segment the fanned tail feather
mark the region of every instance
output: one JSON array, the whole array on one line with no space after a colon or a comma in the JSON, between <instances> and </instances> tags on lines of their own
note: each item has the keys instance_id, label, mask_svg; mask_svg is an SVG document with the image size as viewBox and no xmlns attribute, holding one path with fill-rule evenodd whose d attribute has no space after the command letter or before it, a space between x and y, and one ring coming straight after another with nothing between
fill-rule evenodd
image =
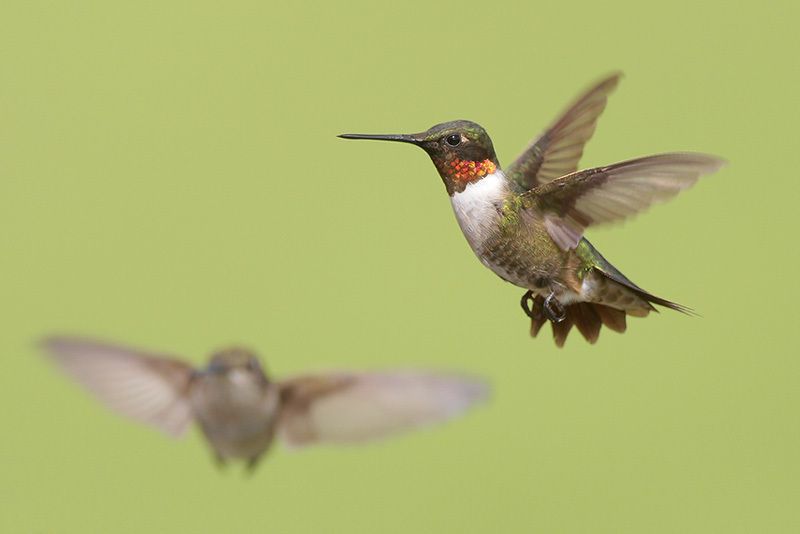
<instances>
[{"instance_id":1,"label":"fanned tail feather","mask_svg":"<svg viewBox=\"0 0 800 534\"><path fill-rule=\"evenodd\" d=\"M584 302L579 302L565 306L565 318L560 322L551 324L555 342L558 347L563 347L570 331L574 325L589 343L594 344L599 337L602 325L620 334L626 331L626 312L600 304ZM535 317L531 319L531 336L536 337L547 320L543 310L544 297L538 296L534 298L533 308Z\"/></svg>"},{"instance_id":2,"label":"fanned tail feather","mask_svg":"<svg viewBox=\"0 0 800 534\"><path fill-rule=\"evenodd\" d=\"M563 347L570 331L574 325L590 344L594 344L598 339L602 326L619 333L625 333L627 326L626 319L628 312L598 303L584 302L577 302L564 306L565 316L561 322L551 322L555 342L558 347ZM631 313L636 316L645 316L649 310L657 311L653 304L665 307L690 315L697 315L690 308L655 296L644 291L637 287L631 287L633 291L646 302L650 309L637 310L644 313ZM533 303L534 316L531 320L530 335L536 337L548 320L543 310L544 298L540 296L535 296Z\"/></svg>"}]
</instances>

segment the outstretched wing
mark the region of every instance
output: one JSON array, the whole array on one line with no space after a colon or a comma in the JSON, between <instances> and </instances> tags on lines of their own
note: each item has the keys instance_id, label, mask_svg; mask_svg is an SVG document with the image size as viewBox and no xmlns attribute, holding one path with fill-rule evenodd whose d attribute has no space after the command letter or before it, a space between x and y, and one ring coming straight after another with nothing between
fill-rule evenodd
<instances>
[{"instance_id":1,"label":"outstretched wing","mask_svg":"<svg viewBox=\"0 0 800 534\"><path fill-rule=\"evenodd\" d=\"M291 446L300 446L321 442L340 443L361 442L444 421L460 414L487 395L487 387L482 381L464 376L405 371L400 372L352 373L337 373L303 376L284 381L281 385L282 408L279 426L281 436Z\"/></svg>"},{"instance_id":2,"label":"outstretched wing","mask_svg":"<svg viewBox=\"0 0 800 534\"><path fill-rule=\"evenodd\" d=\"M586 144L594 132L597 120L605 108L608 96L616 87L621 77L621 73L614 73L594 85L579 98L537 139L505 170L505 174L514 181L525 191L575 171Z\"/></svg>"},{"instance_id":3,"label":"outstretched wing","mask_svg":"<svg viewBox=\"0 0 800 534\"><path fill-rule=\"evenodd\" d=\"M84 339L67 337L52 337L43 341L43 346L57 365L108 407L120 414L155 427L174 437L181 435L191 421L191 409L187 395L193 369L187 363L171 358L149 354L136 350Z\"/></svg>"},{"instance_id":4,"label":"outstretched wing","mask_svg":"<svg viewBox=\"0 0 800 534\"><path fill-rule=\"evenodd\" d=\"M724 165L724 161L714 156L695 153L669 153L630 160L603 167L579 171L542 185L522 195L529 209L536 209L542 214L548 233L563 250L575 248L588 226L622 220L643 211L653 203L665 201L691 186L703 175L713 173Z\"/></svg>"}]
</instances>

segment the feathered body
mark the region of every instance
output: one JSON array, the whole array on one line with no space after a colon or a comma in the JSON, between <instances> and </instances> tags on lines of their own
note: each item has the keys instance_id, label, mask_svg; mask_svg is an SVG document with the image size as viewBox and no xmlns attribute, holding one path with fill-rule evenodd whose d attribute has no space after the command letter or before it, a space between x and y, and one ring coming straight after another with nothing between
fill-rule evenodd
<instances>
[{"instance_id":1,"label":"feathered body","mask_svg":"<svg viewBox=\"0 0 800 534\"><path fill-rule=\"evenodd\" d=\"M521 304L531 318L531 332L535 337L544 323L550 318L556 343L561 347L574 324L589 342L596 342L602 324L620 333L626 329L626 315L646 317L656 304L684 312L689 309L643 291L615 268L582 236L585 228L593 225L622 220L691 186L702 175L716 171L724 162L716 157L693 153L673 153L650 156L577 172L577 165L586 142L591 138L609 93L617 86L619 75L615 74L596 84L563 113L508 169L502 170L487 132L478 124L463 120L439 124L420 134L402 135L346 134L340 137L359 139L377 139L417 144L429 154L447 189L458 224L479 260L504 280L527 290Z\"/></svg>"},{"instance_id":2,"label":"feathered body","mask_svg":"<svg viewBox=\"0 0 800 534\"><path fill-rule=\"evenodd\" d=\"M445 421L460 414L486 397L487 389L482 381L462 375L414 371L358 372L345 371L303 375L277 381L269 379L253 352L234 347L214 353L207 367L195 368L179 358L78 338L54 337L45 340L44 347L60 367L108 407L122 415L157 428L174 437L180 436L193 421L199 425L220 465L234 459L244 459L252 470L277 437L294 447L320 443L355 443L388 436L404 431Z\"/></svg>"},{"instance_id":3,"label":"feathered body","mask_svg":"<svg viewBox=\"0 0 800 534\"><path fill-rule=\"evenodd\" d=\"M225 365L231 367L228 372L194 373L188 399L197 422L220 462L228 458L244 458L254 462L273 442L280 412L280 399L279 388L271 385L256 362L249 353L240 349L231 349L213 356L209 368ZM237 359L241 359L241 365L230 365Z\"/></svg>"},{"instance_id":4,"label":"feathered body","mask_svg":"<svg viewBox=\"0 0 800 534\"><path fill-rule=\"evenodd\" d=\"M642 317L654 309L650 302L653 298L667 306L682 310L679 305L658 299L645 293L626 278L601 256L586 238L582 239L574 249L562 250L548 233L541 212L529 209L520 192L500 169L493 174L452 195L451 200L456 218L468 242L478 258L501 278L517 286L531 291L535 297L533 305L538 312L549 294L555 293L561 304L566 305L567 316L561 321L553 323L555 341L562 346L572 324L576 325L590 343L597 340L602 323L616 331L623 332L626 328L625 314ZM542 312L532 319L532 335L537 335L546 318Z\"/></svg>"}]
</instances>

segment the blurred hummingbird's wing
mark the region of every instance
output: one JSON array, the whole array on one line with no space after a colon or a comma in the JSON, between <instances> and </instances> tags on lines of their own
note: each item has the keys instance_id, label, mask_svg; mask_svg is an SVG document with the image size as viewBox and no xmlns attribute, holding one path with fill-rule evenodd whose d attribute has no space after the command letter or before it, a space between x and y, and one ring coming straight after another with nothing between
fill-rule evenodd
<instances>
[{"instance_id":1,"label":"blurred hummingbird's wing","mask_svg":"<svg viewBox=\"0 0 800 534\"><path fill-rule=\"evenodd\" d=\"M284 441L292 446L302 446L320 442L339 443L361 442L444 421L458 415L487 396L488 388L485 383L477 379L458 375L403 371L399 372L341 373L301 376L280 383L282 403L279 430Z\"/></svg>"},{"instance_id":2,"label":"blurred hummingbird's wing","mask_svg":"<svg viewBox=\"0 0 800 534\"><path fill-rule=\"evenodd\" d=\"M594 132L597 120L605 108L608 95L616 88L622 73L614 73L596 84L579 98L537 139L505 170L505 174L525 191L575 171L586 144Z\"/></svg>"},{"instance_id":3,"label":"blurred hummingbird's wing","mask_svg":"<svg viewBox=\"0 0 800 534\"><path fill-rule=\"evenodd\" d=\"M64 371L110 408L120 414L153 426L174 437L181 436L192 419L191 407L188 398L188 391L193 369L190 365L178 360L162 356L154 355L131 349L78 338L64 337L52 337L44 340L43 345L52 359Z\"/></svg>"},{"instance_id":4,"label":"blurred hummingbird's wing","mask_svg":"<svg viewBox=\"0 0 800 534\"><path fill-rule=\"evenodd\" d=\"M593 225L623 220L645 210L652 204L666 200L694 184L701 175L713 173L724 165L724 160L713 156L696 153L669 153L630 160L603 167L579 171L542 185L522 195L528 209L535 209L542 214L549 234L562 249L567 250L574 248L580 240L586 227Z\"/></svg>"}]
</instances>

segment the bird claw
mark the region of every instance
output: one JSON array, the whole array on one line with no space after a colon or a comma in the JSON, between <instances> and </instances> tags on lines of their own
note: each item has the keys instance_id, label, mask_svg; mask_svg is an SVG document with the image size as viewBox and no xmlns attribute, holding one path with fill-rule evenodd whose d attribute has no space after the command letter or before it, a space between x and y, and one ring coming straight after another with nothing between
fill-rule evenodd
<instances>
[{"instance_id":1,"label":"bird claw","mask_svg":"<svg viewBox=\"0 0 800 534\"><path fill-rule=\"evenodd\" d=\"M521 306L526 315L530 318L536 320L541 318L541 314L536 312L540 310L535 306L536 302L532 291L528 290L522 297L520 303Z\"/></svg>"},{"instance_id":2,"label":"bird claw","mask_svg":"<svg viewBox=\"0 0 800 534\"><path fill-rule=\"evenodd\" d=\"M562 322L566 317L566 310L559 301L555 297L554 293L551 292L545 299L543 306L544 313L551 322L556 323Z\"/></svg>"},{"instance_id":3,"label":"bird claw","mask_svg":"<svg viewBox=\"0 0 800 534\"><path fill-rule=\"evenodd\" d=\"M542 311L547 319L554 323L559 323L566 319L566 310L552 292L546 297L541 307L536 306L536 300L531 290L527 290L523 295L520 301L520 305L527 316L532 319L537 320L542 319Z\"/></svg>"}]
</instances>

